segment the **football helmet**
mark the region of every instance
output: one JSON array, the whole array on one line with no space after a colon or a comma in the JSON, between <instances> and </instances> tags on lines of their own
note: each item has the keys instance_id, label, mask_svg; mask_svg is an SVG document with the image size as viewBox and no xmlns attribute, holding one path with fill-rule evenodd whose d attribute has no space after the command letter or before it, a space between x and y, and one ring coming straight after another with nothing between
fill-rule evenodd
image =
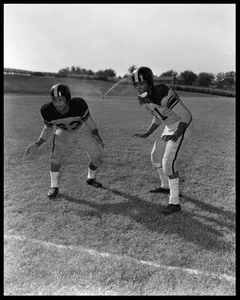
<instances>
[{"instance_id":1,"label":"football helmet","mask_svg":"<svg viewBox=\"0 0 240 300\"><path fill-rule=\"evenodd\" d=\"M136 83L146 81L148 84L150 90L152 88L154 84L153 77L153 73L151 69L147 67L141 67L139 68L133 72L132 77L133 86Z\"/></svg>"},{"instance_id":2,"label":"football helmet","mask_svg":"<svg viewBox=\"0 0 240 300\"><path fill-rule=\"evenodd\" d=\"M67 86L63 84L59 84L59 83L55 85L51 88L51 97L59 97L63 96L66 98L66 102L68 105L71 99L71 92L68 86Z\"/></svg>"}]
</instances>

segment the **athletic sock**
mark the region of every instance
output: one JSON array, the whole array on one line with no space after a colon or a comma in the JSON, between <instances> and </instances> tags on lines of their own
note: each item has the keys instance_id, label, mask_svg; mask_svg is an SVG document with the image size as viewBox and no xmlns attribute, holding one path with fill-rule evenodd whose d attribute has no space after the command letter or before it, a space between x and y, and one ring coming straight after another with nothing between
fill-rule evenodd
<instances>
[{"instance_id":1,"label":"athletic sock","mask_svg":"<svg viewBox=\"0 0 240 300\"><path fill-rule=\"evenodd\" d=\"M173 204L175 205L180 204L179 199L179 178L173 178L175 179L170 179L168 180L169 182L170 191L169 204Z\"/></svg>"},{"instance_id":2,"label":"athletic sock","mask_svg":"<svg viewBox=\"0 0 240 300\"><path fill-rule=\"evenodd\" d=\"M168 178L163 171L162 167L159 168L158 166L157 170L159 177L161 181L161 187L164 188L169 188L169 185Z\"/></svg>"},{"instance_id":3,"label":"athletic sock","mask_svg":"<svg viewBox=\"0 0 240 300\"><path fill-rule=\"evenodd\" d=\"M51 186L51 188L58 187L59 176L59 172L52 172L50 171Z\"/></svg>"},{"instance_id":4,"label":"athletic sock","mask_svg":"<svg viewBox=\"0 0 240 300\"><path fill-rule=\"evenodd\" d=\"M87 179L93 179L97 176L96 175L97 170L91 170L89 167L88 170Z\"/></svg>"}]
</instances>

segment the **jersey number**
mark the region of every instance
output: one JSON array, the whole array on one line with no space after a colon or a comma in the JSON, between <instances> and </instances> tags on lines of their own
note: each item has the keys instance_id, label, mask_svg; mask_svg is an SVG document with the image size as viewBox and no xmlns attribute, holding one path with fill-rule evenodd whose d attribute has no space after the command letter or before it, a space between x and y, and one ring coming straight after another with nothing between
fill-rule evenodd
<instances>
[{"instance_id":1,"label":"jersey number","mask_svg":"<svg viewBox=\"0 0 240 300\"><path fill-rule=\"evenodd\" d=\"M81 121L73 121L67 125L62 123L58 124L56 124L56 126L64 130L68 130L69 129L73 130L78 128L82 123Z\"/></svg>"}]
</instances>

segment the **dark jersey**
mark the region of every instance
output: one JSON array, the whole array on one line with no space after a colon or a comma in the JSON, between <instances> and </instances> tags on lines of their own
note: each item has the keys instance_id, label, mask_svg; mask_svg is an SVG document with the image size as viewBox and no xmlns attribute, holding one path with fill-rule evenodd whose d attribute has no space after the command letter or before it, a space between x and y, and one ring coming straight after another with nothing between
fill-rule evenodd
<instances>
[{"instance_id":1,"label":"dark jersey","mask_svg":"<svg viewBox=\"0 0 240 300\"><path fill-rule=\"evenodd\" d=\"M177 104L180 99L173 89L164 84L160 84L154 87L153 86L153 91L151 97L150 96L150 101L160 106L162 106L160 105L166 106L171 109L171 108Z\"/></svg>"},{"instance_id":2,"label":"dark jersey","mask_svg":"<svg viewBox=\"0 0 240 300\"><path fill-rule=\"evenodd\" d=\"M72 98L69 104L69 111L65 114L64 115L58 112L54 106L55 105L51 102L44 104L41 108L41 114L43 118L44 122L47 127L51 127L54 125L59 128L72 132L78 130L87 119L89 118L90 114L87 103L86 103L84 99L75 97L77 98Z\"/></svg>"}]
</instances>

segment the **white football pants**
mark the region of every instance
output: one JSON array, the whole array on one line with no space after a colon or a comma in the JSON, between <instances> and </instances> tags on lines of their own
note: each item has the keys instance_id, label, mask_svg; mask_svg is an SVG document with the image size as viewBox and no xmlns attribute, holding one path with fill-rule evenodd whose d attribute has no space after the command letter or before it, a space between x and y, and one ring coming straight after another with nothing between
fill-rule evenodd
<instances>
[{"instance_id":1,"label":"white football pants","mask_svg":"<svg viewBox=\"0 0 240 300\"><path fill-rule=\"evenodd\" d=\"M158 168L162 168L165 175L169 177L177 172L177 159L179 156L180 150L182 151L186 142L190 138L193 127L193 120L188 127L185 132L176 142L170 141L166 142L160 137L164 135L170 135L174 133L178 126L179 122L177 122L170 126L165 126L161 136L159 136L155 141L151 153L151 160L153 167Z\"/></svg>"},{"instance_id":2,"label":"white football pants","mask_svg":"<svg viewBox=\"0 0 240 300\"><path fill-rule=\"evenodd\" d=\"M97 141L86 128L81 127L79 131L73 132L69 132L60 128L57 129L54 135L53 142L52 152L51 157L51 161L55 164L61 164L62 157L63 157L66 151L66 145L73 141L79 144L82 149L86 152L90 162L92 162L94 166L98 167L101 165L103 157L103 152L101 147Z\"/></svg>"}]
</instances>

